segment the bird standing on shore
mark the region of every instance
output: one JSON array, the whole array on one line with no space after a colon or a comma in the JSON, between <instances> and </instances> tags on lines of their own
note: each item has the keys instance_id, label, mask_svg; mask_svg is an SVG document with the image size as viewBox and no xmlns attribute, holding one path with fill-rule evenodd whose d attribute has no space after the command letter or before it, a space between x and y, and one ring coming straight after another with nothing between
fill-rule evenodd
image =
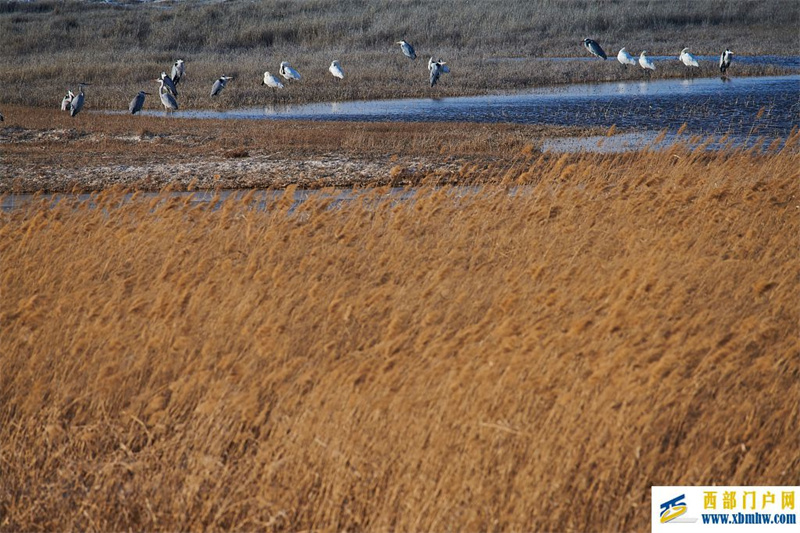
<instances>
[{"instance_id":1,"label":"bird standing on shore","mask_svg":"<svg viewBox=\"0 0 800 533\"><path fill-rule=\"evenodd\" d=\"M62 100L61 105L61 111L67 111L70 107L72 100L73 99L75 95L74 94L71 90L68 90L68 92L64 97Z\"/></svg>"},{"instance_id":2,"label":"bird standing on shore","mask_svg":"<svg viewBox=\"0 0 800 533\"><path fill-rule=\"evenodd\" d=\"M152 94L144 91L140 91L129 104L129 111L131 114L135 114L140 111L143 107L146 95Z\"/></svg>"},{"instance_id":3,"label":"bird standing on shore","mask_svg":"<svg viewBox=\"0 0 800 533\"><path fill-rule=\"evenodd\" d=\"M213 84L212 89L210 95L212 97L219 95L224 88L225 88L228 81L233 79L233 77L223 75Z\"/></svg>"},{"instance_id":4,"label":"bird standing on shore","mask_svg":"<svg viewBox=\"0 0 800 533\"><path fill-rule=\"evenodd\" d=\"M410 59L416 59L417 55L412 45L404 40L402 40L395 43L399 44L401 48L403 54Z\"/></svg>"},{"instance_id":5,"label":"bird standing on shore","mask_svg":"<svg viewBox=\"0 0 800 533\"><path fill-rule=\"evenodd\" d=\"M161 73L161 78L164 82L163 87L171 93L172 95L177 97L178 95L176 87L172 79L164 72Z\"/></svg>"},{"instance_id":6,"label":"bird standing on shore","mask_svg":"<svg viewBox=\"0 0 800 533\"><path fill-rule=\"evenodd\" d=\"M169 91L165 90L165 85L164 80L160 78L156 78L154 81L160 83L159 91L160 99L166 111L174 111L178 110L178 105L177 101L173 95Z\"/></svg>"},{"instance_id":7,"label":"bird standing on shore","mask_svg":"<svg viewBox=\"0 0 800 533\"><path fill-rule=\"evenodd\" d=\"M83 87L91 85L88 83L79 83L79 93L73 97L70 103L70 116L73 117L79 113L83 106L85 97Z\"/></svg>"},{"instance_id":8,"label":"bird standing on shore","mask_svg":"<svg viewBox=\"0 0 800 533\"><path fill-rule=\"evenodd\" d=\"M684 48L681 52L679 56L679 60L686 66L690 75L692 67L699 68L699 64L697 60L689 52L689 48Z\"/></svg>"},{"instance_id":9,"label":"bird standing on shore","mask_svg":"<svg viewBox=\"0 0 800 533\"><path fill-rule=\"evenodd\" d=\"M177 85L185 73L185 64L182 59L178 59L172 67L171 74L171 79L174 85Z\"/></svg>"},{"instance_id":10,"label":"bird standing on shore","mask_svg":"<svg viewBox=\"0 0 800 533\"><path fill-rule=\"evenodd\" d=\"M585 48L592 54L603 59L603 60L607 59L607 55L599 44L595 41L586 37L583 42Z\"/></svg>"},{"instance_id":11,"label":"bird standing on shore","mask_svg":"<svg viewBox=\"0 0 800 533\"><path fill-rule=\"evenodd\" d=\"M263 78L262 85L266 85L274 90L280 88L284 88L283 84L279 78L265 70Z\"/></svg>"},{"instance_id":12,"label":"bird standing on shore","mask_svg":"<svg viewBox=\"0 0 800 533\"><path fill-rule=\"evenodd\" d=\"M624 47L618 52L617 57L618 61L623 65L623 67L627 68L627 65L631 65L635 66L637 63L636 59L628 53L625 47Z\"/></svg>"},{"instance_id":13,"label":"bird standing on shore","mask_svg":"<svg viewBox=\"0 0 800 533\"><path fill-rule=\"evenodd\" d=\"M642 51L639 57L639 64L643 69L647 69L655 71L655 65L650 59L646 57L646 51Z\"/></svg>"},{"instance_id":14,"label":"bird standing on shore","mask_svg":"<svg viewBox=\"0 0 800 533\"><path fill-rule=\"evenodd\" d=\"M720 61L719 66L721 73L725 76L728 68L730 67L733 55L732 51L730 49L726 49L720 56Z\"/></svg>"},{"instance_id":15,"label":"bird standing on shore","mask_svg":"<svg viewBox=\"0 0 800 533\"><path fill-rule=\"evenodd\" d=\"M340 64L338 60L334 60L329 67L330 73L335 77L339 79L344 79L344 74Z\"/></svg>"},{"instance_id":16,"label":"bird standing on shore","mask_svg":"<svg viewBox=\"0 0 800 533\"><path fill-rule=\"evenodd\" d=\"M289 80L300 80L301 78L299 72L294 69L290 66L289 62L283 61L280 65L279 73L284 79Z\"/></svg>"},{"instance_id":17,"label":"bird standing on shore","mask_svg":"<svg viewBox=\"0 0 800 533\"><path fill-rule=\"evenodd\" d=\"M442 73L449 73L450 71L445 62L440 59L435 62L432 57L431 56L428 63L428 67L430 75L429 78L431 88L437 83Z\"/></svg>"}]
</instances>

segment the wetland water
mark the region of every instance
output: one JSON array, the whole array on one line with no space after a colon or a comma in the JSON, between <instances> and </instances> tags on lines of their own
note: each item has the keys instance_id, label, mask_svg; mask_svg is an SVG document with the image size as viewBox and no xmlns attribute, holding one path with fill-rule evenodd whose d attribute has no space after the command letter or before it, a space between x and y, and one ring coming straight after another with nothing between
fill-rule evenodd
<instances>
[{"instance_id":1,"label":"wetland water","mask_svg":"<svg viewBox=\"0 0 800 533\"><path fill-rule=\"evenodd\" d=\"M685 123L689 134L712 135L730 135L736 137L783 137L800 124L800 75L774 77L669 79L580 84L541 88L517 93L464 97L338 102L295 105L278 103L262 107L223 111L189 110L174 113L175 117L219 119L264 119L271 120L292 119L358 121L442 121L563 125L574 126L615 127L637 132L676 131ZM145 114L160 115L164 112L149 111Z\"/></svg>"}]
</instances>

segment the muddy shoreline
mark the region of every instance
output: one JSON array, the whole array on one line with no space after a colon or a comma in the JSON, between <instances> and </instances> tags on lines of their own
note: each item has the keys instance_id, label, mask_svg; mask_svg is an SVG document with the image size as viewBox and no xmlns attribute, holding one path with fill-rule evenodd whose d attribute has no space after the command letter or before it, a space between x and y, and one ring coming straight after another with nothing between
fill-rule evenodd
<instances>
[{"instance_id":1,"label":"muddy shoreline","mask_svg":"<svg viewBox=\"0 0 800 533\"><path fill-rule=\"evenodd\" d=\"M293 121L266 123L246 120L226 121L87 114L72 118L56 110L9 106L5 108L6 119L0 127L0 193L95 191L117 185L142 190L159 190L165 187L206 189L279 188L294 184L305 188L362 186L370 184L408 185L425 181L451 182L460 180L467 168L473 176L491 176L520 160L539 155L543 139L602 134L597 128L577 128L491 124L352 123Z\"/></svg>"}]
</instances>

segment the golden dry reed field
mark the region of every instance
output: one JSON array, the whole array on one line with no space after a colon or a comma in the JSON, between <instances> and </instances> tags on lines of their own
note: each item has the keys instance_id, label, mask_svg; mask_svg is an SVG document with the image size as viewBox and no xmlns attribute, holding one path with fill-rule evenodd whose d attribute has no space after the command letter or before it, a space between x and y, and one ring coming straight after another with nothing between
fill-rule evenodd
<instances>
[{"instance_id":1,"label":"golden dry reed field","mask_svg":"<svg viewBox=\"0 0 800 533\"><path fill-rule=\"evenodd\" d=\"M166 194L128 198L114 190L95 195L93 203L42 198L0 216L0 529L4 531L624 531L649 529L651 484L796 484L800 478L800 342L798 338L798 170L797 133L779 150L726 153L682 148L617 155L587 154L525 160L498 181L466 188L423 186L401 198L384 188L363 189L343 203L327 190L293 206L291 189L260 206L256 192L213 206Z\"/></svg>"}]
</instances>

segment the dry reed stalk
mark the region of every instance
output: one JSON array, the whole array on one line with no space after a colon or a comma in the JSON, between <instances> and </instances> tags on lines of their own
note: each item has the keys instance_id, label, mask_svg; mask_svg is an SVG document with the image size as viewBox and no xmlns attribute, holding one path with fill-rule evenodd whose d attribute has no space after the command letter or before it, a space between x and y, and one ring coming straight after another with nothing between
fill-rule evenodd
<instances>
[{"instance_id":1,"label":"dry reed stalk","mask_svg":"<svg viewBox=\"0 0 800 533\"><path fill-rule=\"evenodd\" d=\"M43 197L0 216L0 525L2 530L550 530L644 530L650 520L649 487L655 484L794 484L800 475L798 342L796 148L763 155L708 153L675 148L662 152L532 159L518 164L519 176L498 174L498 183L472 188L422 187L409 199L394 201L386 188L365 189L357 199L337 204L331 190L294 206L288 194L268 199L264 210L257 193L213 207L170 196L123 198L119 189L97 193L89 204Z\"/></svg>"}]
</instances>

